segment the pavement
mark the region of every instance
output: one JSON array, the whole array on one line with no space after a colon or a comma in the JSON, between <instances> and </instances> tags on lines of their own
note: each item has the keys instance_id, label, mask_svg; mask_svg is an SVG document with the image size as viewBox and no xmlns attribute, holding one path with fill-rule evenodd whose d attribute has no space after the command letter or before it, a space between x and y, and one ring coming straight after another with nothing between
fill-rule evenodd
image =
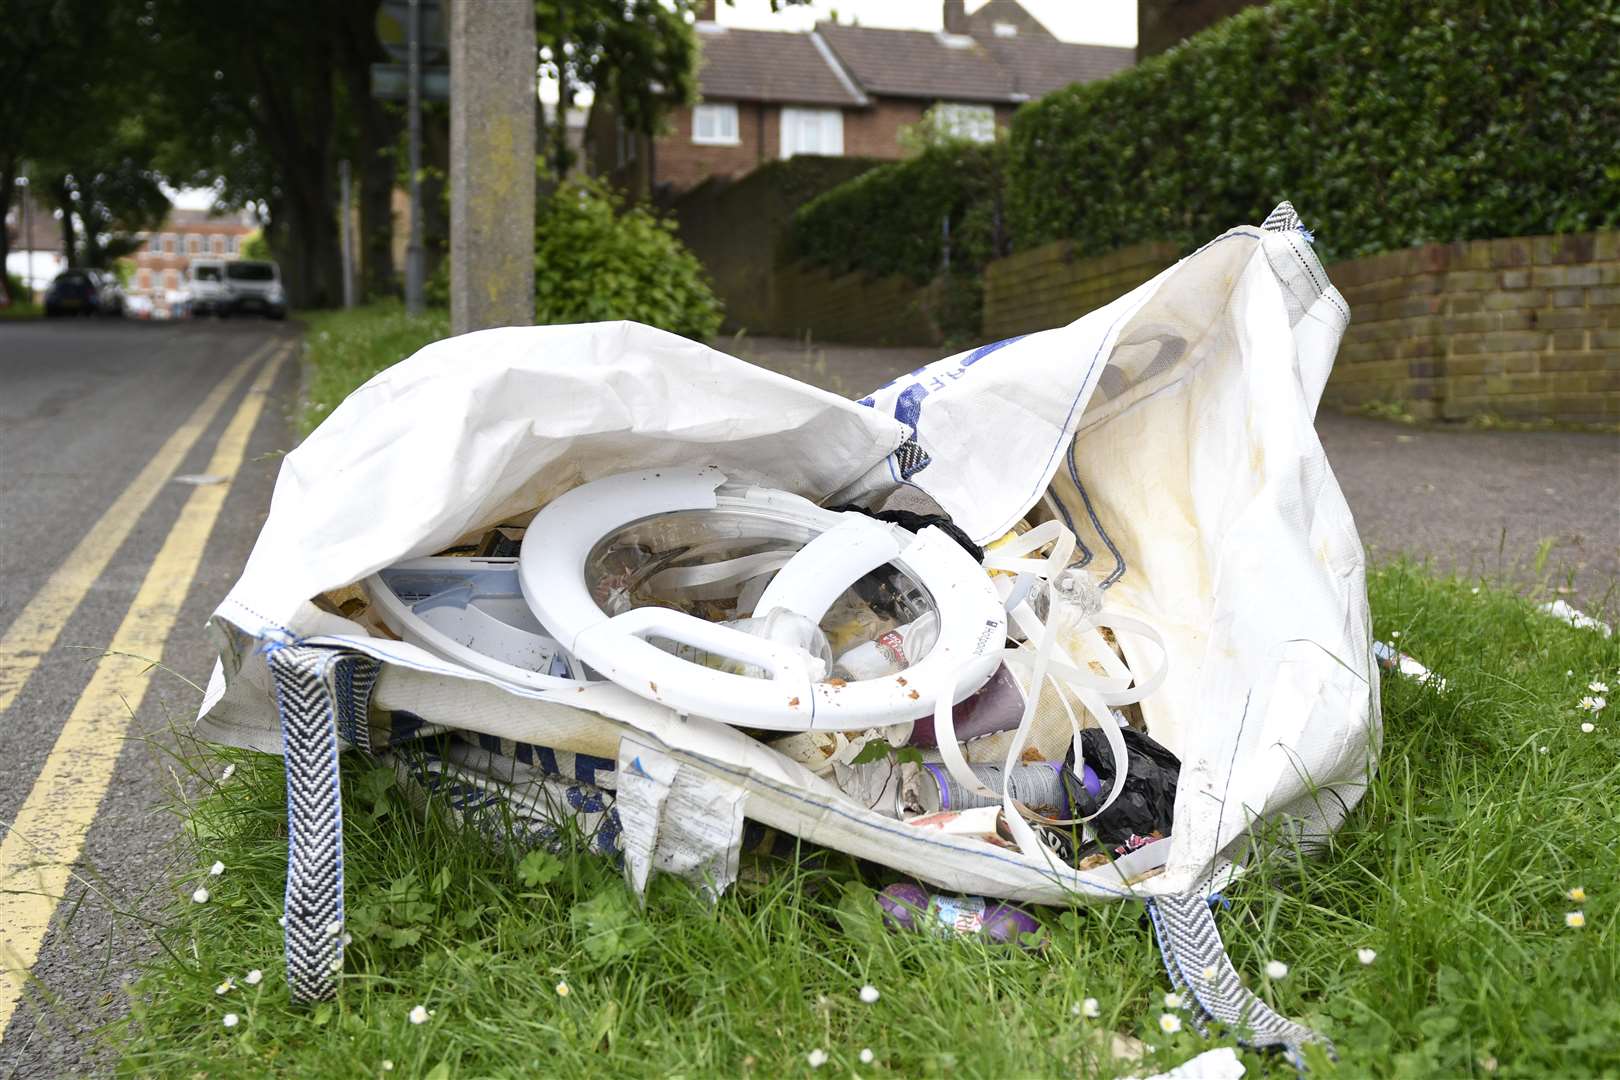
<instances>
[{"instance_id":1,"label":"pavement","mask_svg":"<svg viewBox=\"0 0 1620 1080\"><path fill-rule=\"evenodd\" d=\"M0 840L47 846L51 838L20 837L16 824L73 716L85 715L100 655L112 642L152 568L190 567L182 541L193 540L201 555L189 580L152 581L184 599L154 622L173 621L157 672L120 680L115 692L128 699L142 681L149 687L134 720L103 708L99 740L113 764L110 789L94 818L16 1013L0 1025L0 1077L52 1077L108 1069L111 1063L88 1036L124 1012L123 986L136 962L154 950L151 922L174 896L183 866L175 862L173 731L188 728L201 695L213 661L203 624L244 563L265 514L281 451L291 446L287 412L297 386L296 360L283 362L248 437L240 469L228 484L195 486L160 477L149 504L126 505L144 467L244 358L261 353L174 468L174 475L206 474L229 424L243 412L254 376L274 351L263 346L296 340L287 326L249 321L174 323L68 320L0 324L0 635L0 701L16 693L0 717ZM30 655L26 604L60 585L67 555L122 498L133 524L43 655ZM0 970L27 936L16 878L0 865ZM206 488L225 495L212 529L190 532L182 514L193 494ZM65 763L77 806L96 763L81 753ZM7 976L0 972L0 1011L6 1011Z\"/></svg>"},{"instance_id":2,"label":"pavement","mask_svg":"<svg viewBox=\"0 0 1620 1080\"><path fill-rule=\"evenodd\" d=\"M235 320L164 325L121 322L0 323L0 725L0 841L18 836L18 820L50 820L57 832L85 826L82 854L69 844L63 886L46 897L38 959L8 1021L0 1014L0 1077L68 1075L108 1069L113 1063L89 1036L124 1011L122 987L140 959L154 951L152 927L192 866L175 845L177 773L171 754L194 713L213 658L203 623L242 567L266 513L279 457L293 443L289 418L297 385L296 363L283 362L253 415L250 384L296 332L292 327ZM1620 567L1620 438L1561 432L1518 433L1406 426L1323 413L1318 428L1366 543L1380 556L1406 552L1448 568L1520 584L1572 582L1571 601L1613 614ZM932 350L855 348L743 337L719 347L842 394L858 395L935 357ZM105 571L89 577L50 648L16 648L41 639L28 604L74 578L67 553L132 504L128 536L109 550ZM151 611L163 634L145 655L161 654L162 669L126 669L115 691L148 688L132 720L96 703L97 670L120 671L102 652L127 632L126 615ZM100 707L106 724L106 799L85 801L97 762L83 753L67 764L68 806L37 815L35 790L45 784L82 717ZM15 867L0 866L0 1012L5 1011L8 957L28 935L5 912L40 910L38 891L17 889ZM142 476L246 358L254 358L187 449L151 485ZM206 474L227 452L232 430L247 432L240 468L221 485L192 486L173 477ZM195 516L196 492L220 492L217 518ZM173 593L177 612L150 601L153 587ZM61 840L42 832L21 842L62 850ZM152 498L130 500L147 482ZM50 897L64 897L51 916Z\"/></svg>"}]
</instances>

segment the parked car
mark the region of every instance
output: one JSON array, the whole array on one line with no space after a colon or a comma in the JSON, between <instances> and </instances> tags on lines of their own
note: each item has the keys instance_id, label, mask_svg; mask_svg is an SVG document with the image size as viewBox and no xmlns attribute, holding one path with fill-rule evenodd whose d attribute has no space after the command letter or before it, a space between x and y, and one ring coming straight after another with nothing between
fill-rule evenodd
<instances>
[{"instance_id":1,"label":"parked car","mask_svg":"<svg viewBox=\"0 0 1620 1080\"><path fill-rule=\"evenodd\" d=\"M103 270L89 270L88 272L96 283L98 299L98 313L107 316L121 317L124 313L127 298L122 286L114 272Z\"/></svg>"},{"instance_id":2,"label":"parked car","mask_svg":"<svg viewBox=\"0 0 1620 1080\"><path fill-rule=\"evenodd\" d=\"M193 258L191 262L189 273L189 286L193 314L199 316L211 314L224 319L231 314L235 300L234 292L226 279L226 261L222 259Z\"/></svg>"},{"instance_id":3,"label":"parked car","mask_svg":"<svg viewBox=\"0 0 1620 1080\"><path fill-rule=\"evenodd\" d=\"M44 309L47 317L55 317L63 315L94 315L100 308L100 284L92 272L80 269L68 269L58 274L47 288L44 298Z\"/></svg>"},{"instance_id":4,"label":"parked car","mask_svg":"<svg viewBox=\"0 0 1620 1080\"><path fill-rule=\"evenodd\" d=\"M257 311L273 319L283 319L286 314L286 298L280 279L278 265L272 261L248 260L235 260L224 263L226 280L233 297L233 309L240 312Z\"/></svg>"}]
</instances>

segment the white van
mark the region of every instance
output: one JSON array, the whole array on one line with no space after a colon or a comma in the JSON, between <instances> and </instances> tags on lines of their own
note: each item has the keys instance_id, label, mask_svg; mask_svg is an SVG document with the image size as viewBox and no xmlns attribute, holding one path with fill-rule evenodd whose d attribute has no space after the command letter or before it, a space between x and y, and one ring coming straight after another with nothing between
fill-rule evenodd
<instances>
[{"instance_id":1,"label":"white van","mask_svg":"<svg viewBox=\"0 0 1620 1080\"><path fill-rule=\"evenodd\" d=\"M283 319L286 314L286 297L280 279L278 266L274 261L248 260L235 260L224 263L225 278L234 302L234 311L257 311L273 319Z\"/></svg>"},{"instance_id":2,"label":"white van","mask_svg":"<svg viewBox=\"0 0 1620 1080\"><path fill-rule=\"evenodd\" d=\"M234 297L230 286L226 280L226 261L222 259L193 258L188 273L192 312L196 315L212 314L222 318L230 315L234 305Z\"/></svg>"}]
</instances>

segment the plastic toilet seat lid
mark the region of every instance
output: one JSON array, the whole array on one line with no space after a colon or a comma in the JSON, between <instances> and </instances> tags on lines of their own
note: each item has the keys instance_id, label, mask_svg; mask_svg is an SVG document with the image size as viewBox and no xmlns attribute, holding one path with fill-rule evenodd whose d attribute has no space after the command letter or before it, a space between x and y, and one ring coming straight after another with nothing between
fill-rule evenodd
<instances>
[{"instance_id":1,"label":"plastic toilet seat lid","mask_svg":"<svg viewBox=\"0 0 1620 1080\"><path fill-rule=\"evenodd\" d=\"M376 573L361 584L383 621L405 640L446 659L507 682L540 689L553 689L575 685L584 677L582 669L544 629L522 597L515 558L429 557L405 561Z\"/></svg>"},{"instance_id":2,"label":"plastic toilet seat lid","mask_svg":"<svg viewBox=\"0 0 1620 1080\"><path fill-rule=\"evenodd\" d=\"M685 467L622 474L582 485L552 501L536 515L525 534L518 566L523 595L540 623L579 661L628 690L686 713L741 726L778 730L846 730L903 722L930 712L939 687L955 684L955 700L967 698L986 682L997 667L1006 633L1006 612L986 571L945 533L932 527L915 534L857 513L833 513L786 491L727 484L725 476L713 467ZM611 616L598 605L586 579L588 563L598 545L630 524L681 512L708 510L747 513L809 540L787 557L725 564L735 575L775 570L752 612L759 617L783 607L818 623L830 605L863 574L892 563L927 592L940 618L939 638L925 656L896 675L857 681L823 680L807 652L673 609L639 606ZM666 640L763 669L764 679L722 671L683 659L650 643L651 638ZM686 581L706 586L718 573L683 567Z\"/></svg>"}]
</instances>

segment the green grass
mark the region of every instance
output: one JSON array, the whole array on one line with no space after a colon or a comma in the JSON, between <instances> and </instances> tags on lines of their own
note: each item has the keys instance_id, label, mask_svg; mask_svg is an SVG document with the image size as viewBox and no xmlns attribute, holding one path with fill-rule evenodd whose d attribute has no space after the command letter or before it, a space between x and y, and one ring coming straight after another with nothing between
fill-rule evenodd
<instances>
[{"instance_id":1,"label":"green grass","mask_svg":"<svg viewBox=\"0 0 1620 1080\"><path fill-rule=\"evenodd\" d=\"M712 909L682 884L661 880L639 914L612 866L582 853L516 859L413 810L387 774L352 756L345 765L347 898L355 939L336 1003L293 1009L283 981L279 927L285 852L282 776L276 759L235 753L236 773L189 808L194 877L178 883L158 956L133 990L131 1018L111 1031L126 1072L143 1075L360 1077L397 1076L806 1076L806 1052L823 1047L831 1056L818 1075L1143 1076L1209 1047L1188 1030L1170 1039L1156 1029L1166 980L1137 905L1038 911L1053 939L1045 957L883 931L870 896L889 876L835 856L819 864L768 863ZM1594 678L1620 688L1620 643L1548 620L1515 595L1394 564L1370 579L1377 630L1449 680L1446 693L1395 676L1384 679L1385 742L1377 781L1323 856L1265 861L1228 892L1233 906L1217 918L1236 965L1266 999L1335 1038L1342 1060L1312 1070L1323 1076L1584 1076L1620 1074L1620 874L1620 708L1611 704L1586 735L1576 705ZM1128 1033L1157 1048L1139 1063L1100 1054L1106 1032ZM1252 1075L1292 1075L1280 1059L1245 1053ZM1072 1013L1086 996L1100 1000L1102 1017L1087 1022ZM1260 975L1271 958L1291 965L1282 982ZM214 893L204 906L185 899L200 881ZM421 1027L406 1020L418 1003L434 1012ZM1565 912L1584 909L1586 928L1566 928ZM883 996L868 1006L857 995L870 982ZM250 968L265 971L259 986L240 985ZM1584 905L1565 899L1571 886L1586 887ZM1378 951L1370 967L1357 961L1358 947ZM218 858L227 868L217 879L202 869ZM238 988L214 994L228 975Z\"/></svg>"},{"instance_id":2,"label":"green grass","mask_svg":"<svg viewBox=\"0 0 1620 1080\"><path fill-rule=\"evenodd\" d=\"M345 311L321 311L300 315L307 328L305 343L308 379L305 390L306 402L299 421L301 435L311 432L347 395L378 372L407 357L429 343L450 336L448 310L430 307L421 317L410 318L399 301L382 301Z\"/></svg>"},{"instance_id":3,"label":"green grass","mask_svg":"<svg viewBox=\"0 0 1620 1080\"><path fill-rule=\"evenodd\" d=\"M7 306L0 306L0 321L17 321L38 319L43 317L43 309L41 305L26 301L16 301Z\"/></svg>"}]
</instances>

